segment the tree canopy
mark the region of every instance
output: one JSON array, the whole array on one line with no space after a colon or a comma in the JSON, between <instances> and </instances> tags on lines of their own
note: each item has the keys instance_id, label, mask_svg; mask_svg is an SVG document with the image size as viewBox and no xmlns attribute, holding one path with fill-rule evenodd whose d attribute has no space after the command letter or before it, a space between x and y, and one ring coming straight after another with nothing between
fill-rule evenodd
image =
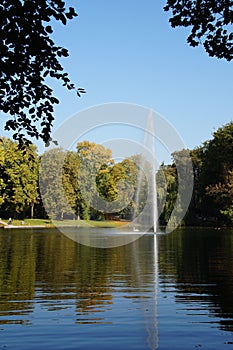
<instances>
[{"instance_id":1,"label":"tree canopy","mask_svg":"<svg viewBox=\"0 0 233 350\"><path fill-rule=\"evenodd\" d=\"M143 160L142 155L134 155L124 159L120 162L113 162L111 150L87 140L77 143L75 151L67 151L57 147L49 150L39 157L36 152L36 148L32 145L28 148L26 153L19 149L17 142L3 138L0 144L0 217L23 218L27 216L33 216L35 206L35 216L42 217L46 212L52 219L111 219L118 218L126 220L131 220L138 216L144 209L147 203L149 186L147 176L151 170L150 164L143 166L143 174L139 170ZM160 224L167 225L174 210L177 215L182 211L183 202L181 196L187 185L184 180L192 175L191 169L187 168L187 163L191 155L193 165L194 183L193 194L187 214L182 222L186 225L232 225L233 221L233 121L215 130L212 138L193 150L180 150L173 153L173 163L168 165L162 164L156 173L157 191L157 202L159 206ZM40 180L38 185L38 167L40 157ZM174 214L172 224L177 225L176 218Z\"/></svg>"},{"instance_id":2,"label":"tree canopy","mask_svg":"<svg viewBox=\"0 0 233 350\"><path fill-rule=\"evenodd\" d=\"M24 217L29 208L33 217L33 210L34 206L38 201L39 196L38 189L38 159L35 146L31 145L27 148L26 152L19 149L17 143L5 138L3 138L0 144L0 208L3 212L7 212L11 217L13 214L22 213Z\"/></svg>"},{"instance_id":3,"label":"tree canopy","mask_svg":"<svg viewBox=\"0 0 233 350\"><path fill-rule=\"evenodd\" d=\"M1 54L0 75L0 110L10 116L9 120L6 122L5 129L14 131L13 138L21 144L30 137L42 139L45 143L49 140L52 125L54 118L54 106L60 102L54 95L52 89L47 83L46 77L54 79L60 80L63 86L69 90L75 89L78 95L85 92L82 88L76 88L59 62L60 58L69 56L68 50L55 44L51 36L53 32L52 24L56 21L60 22L64 25L70 20L78 15L73 8L66 9L64 1L58 0L3 0L0 5L0 24L1 28L0 49Z\"/></svg>"},{"instance_id":4,"label":"tree canopy","mask_svg":"<svg viewBox=\"0 0 233 350\"><path fill-rule=\"evenodd\" d=\"M233 33L232 29L233 19L233 0L227 0L222 1L216 0L167 0L166 6L164 7L165 11L171 11L172 15L169 21L170 21L172 27L191 27L191 32L187 39L188 45L195 47L202 43L207 53L212 57L223 58L229 61L233 60Z\"/></svg>"}]
</instances>

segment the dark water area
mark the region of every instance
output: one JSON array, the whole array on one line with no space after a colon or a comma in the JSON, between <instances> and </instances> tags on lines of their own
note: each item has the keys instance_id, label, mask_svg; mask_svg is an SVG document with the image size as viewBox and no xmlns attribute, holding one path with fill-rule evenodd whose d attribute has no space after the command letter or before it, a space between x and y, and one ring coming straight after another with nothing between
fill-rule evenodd
<instances>
[{"instance_id":1,"label":"dark water area","mask_svg":"<svg viewBox=\"0 0 233 350\"><path fill-rule=\"evenodd\" d=\"M178 230L170 234L145 235L134 242L123 246L105 249L86 246L75 242L56 230L0 230L0 349L34 350L39 349L79 349L83 350L96 349L128 350L133 349L143 350L148 349L195 349L228 350L233 349L233 230L188 229Z\"/></svg>"}]
</instances>

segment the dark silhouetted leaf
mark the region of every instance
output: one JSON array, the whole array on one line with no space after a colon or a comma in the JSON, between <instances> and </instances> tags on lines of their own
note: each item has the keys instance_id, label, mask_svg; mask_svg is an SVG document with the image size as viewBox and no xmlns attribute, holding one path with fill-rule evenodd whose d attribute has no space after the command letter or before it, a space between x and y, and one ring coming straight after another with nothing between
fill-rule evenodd
<instances>
[{"instance_id":1,"label":"dark silhouetted leaf","mask_svg":"<svg viewBox=\"0 0 233 350\"><path fill-rule=\"evenodd\" d=\"M52 19L62 22L65 26L67 19L71 19L77 15L73 7L69 7L68 12L65 6L65 2L60 0L45 0L41 1L23 0L2 0L0 7L1 35L0 42L1 61L0 72L0 110L5 113L11 116L5 126L5 130L15 130L13 138L21 144L25 143L27 137L41 138L45 142L49 141L54 115L54 105L60 102L53 94L53 90L44 82L47 76L59 80L66 89L74 89L74 85L71 81L67 73L63 72L63 68L59 61L59 57L68 57L69 54L67 49L56 45L49 35L53 33L53 29L50 24Z\"/></svg>"}]
</instances>

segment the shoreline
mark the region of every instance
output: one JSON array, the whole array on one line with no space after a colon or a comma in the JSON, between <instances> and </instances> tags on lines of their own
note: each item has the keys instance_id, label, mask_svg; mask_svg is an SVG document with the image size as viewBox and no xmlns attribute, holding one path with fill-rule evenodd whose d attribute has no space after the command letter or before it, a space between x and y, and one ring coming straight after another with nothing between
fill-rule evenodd
<instances>
[{"instance_id":1,"label":"shoreline","mask_svg":"<svg viewBox=\"0 0 233 350\"><path fill-rule=\"evenodd\" d=\"M86 227L87 229L90 225L90 227L98 229L109 228L119 229L123 227L121 226L96 226L88 224L74 225L60 225L56 226L51 224L46 225L16 225L7 224L0 226L0 231L3 230L20 230L27 229L25 230L32 229L54 229L65 228L69 227L78 228L82 227L82 228ZM178 227L174 229L208 229L217 230L219 231L228 229L233 230L233 227L231 226L216 227L212 226L185 226L187 227L181 226L183 227ZM163 230L164 228L163 226L159 227Z\"/></svg>"},{"instance_id":2,"label":"shoreline","mask_svg":"<svg viewBox=\"0 0 233 350\"><path fill-rule=\"evenodd\" d=\"M27 229L51 229L51 228L55 229L61 227L84 227L88 228L89 227L112 228L116 228L123 227L129 223L129 222L124 221L120 222L116 221L101 221L103 222L92 220L88 221L82 220L70 220L58 221L54 221L39 219L32 220L28 219L30 220L25 220L25 222L20 220L15 220L15 222L13 223L9 223L9 225L6 221L0 220L0 230L3 229L3 230L8 229L6 230L20 229L18 230Z\"/></svg>"}]
</instances>

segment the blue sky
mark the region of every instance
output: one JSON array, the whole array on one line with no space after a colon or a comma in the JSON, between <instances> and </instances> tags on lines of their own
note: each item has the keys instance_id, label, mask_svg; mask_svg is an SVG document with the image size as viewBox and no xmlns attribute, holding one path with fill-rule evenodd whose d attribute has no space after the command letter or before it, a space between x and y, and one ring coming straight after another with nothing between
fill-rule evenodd
<instances>
[{"instance_id":1,"label":"blue sky","mask_svg":"<svg viewBox=\"0 0 233 350\"><path fill-rule=\"evenodd\" d=\"M69 49L70 57L62 61L65 68L74 82L86 89L87 93L79 100L73 92L67 92L57 83L52 83L56 93L61 102L56 109L55 129L70 116L82 110L98 104L113 102L124 102L138 104L155 110L172 123L183 139L188 148L193 148L211 137L212 132L221 126L233 120L233 100L232 96L233 64L207 56L203 48L192 48L187 45L186 40L189 29L172 29L168 22L169 14L162 11L165 1L147 0L66 0L67 6L74 6L79 15L66 26L55 24L54 40L58 43Z\"/></svg>"},{"instance_id":2,"label":"blue sky","mask_svg":"<svg viewBox=\"0 0 233 350\"><path fill-rule=\"evenodd\" d=\"M168 22L169 14L162 11L165 1L143 0L75 0L66 2L77 9L79 16L66 27L57 24L54 38L70 50L70 57L64 60L64 65L73 80L86 89L87 93L79 100L71 93L65 93L63 89L56 87L56 91L61 100L61 104L57 107L55 127L59 125L64 119L81 110L97 104L112 102L125 102L138 104L155 110L171 122L180 134L188 148L193 148L211 137L213 131L219 127L233 120L233 100L232 96L233 64L226 61L208 57L203 48L191 48L186 44L187 29L172 29Z\"/></svg>"}]
</instances>

